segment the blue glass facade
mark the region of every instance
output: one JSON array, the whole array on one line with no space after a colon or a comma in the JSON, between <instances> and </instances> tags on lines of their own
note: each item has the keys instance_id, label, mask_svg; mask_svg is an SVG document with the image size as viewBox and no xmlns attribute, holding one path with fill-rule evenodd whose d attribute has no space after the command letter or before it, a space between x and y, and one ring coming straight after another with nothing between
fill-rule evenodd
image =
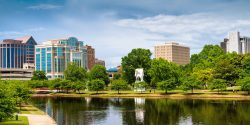
<instances>
[{"instance_id":1,"label":"blue glass facade","mask_svg":"<svg viewBox=\"0 0 250 125\"><path fill-rule=\"evenodd\" d=\"M73 37L69 37L68 39L48 41L46 44L42 45L38 45L34 48L36 48L36 70L41 70L46 72L48 78L63 78L63 73L66 68L68 63L70 62L74 62L78 64L80 66L85 68L87 66L84 60L87 60L87 54L84 54L84 44L82 41L78 41L77 39Z\"/></svg>"}]
</instances>

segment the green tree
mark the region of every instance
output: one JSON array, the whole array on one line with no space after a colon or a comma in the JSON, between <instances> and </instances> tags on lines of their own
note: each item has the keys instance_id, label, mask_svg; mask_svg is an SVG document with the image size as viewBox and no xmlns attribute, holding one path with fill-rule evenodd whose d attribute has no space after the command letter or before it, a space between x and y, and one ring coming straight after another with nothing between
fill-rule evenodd
<instances>
[{"instance_id":1,"label":"green tree","mask_svg":"<svg viewBox=\"0 0 250 125\"><path fill-rule=\"evenodd\" d=\"M162 90L166 90L165 91L166 94L169 90L173 90L176 86L176 80L174 78L170 78L170 79L162 81L157 83L157 87Z\"/></svg>"},{"instance_id":2,"label":"green tree","mask_svg":"<svg viewBox=\"0 0 250 125\"><path fill-rule=\"evenodd\" d=\"M232 86L235 85L236 80L239 79L240 72L238 68L229 61L227 57L226 59L223 59L219 60L215 66L214 71L214 78L219 79L224 79L228 84L228 86Z\"/></svg>"},{"instance_id":3,"label":"green tree","mask_svg":"<svg viewBox=\"0 0 250 125\"><path fill-rule=\"evenodd\" d=\"M105 86L105 82L99 79L93 79L95 80L91 80L88 86L90 90L95 91L96 91L97 94L99 92L97 91L103 90Z\"/></svg>"},{"instance_id":4,"label":"green tree","mask_svg":"<svg viewBox=\"0 0 250 125\"><path fill-rule=\"evenodd\" d=\"M199 79L199 83L204 87L202 88L207 89L208 85L208 84L213 78L213 70L212 68L208 68L204 69L195 68L194 67L193 72L194 73L190 74L197 78L198 81Z\"/></svg>"},{"instance_id":5,"label":"green tree","mask_svg":"<svg viewBox=\"0 0 250 125\"><path fill-rule=\"evenodd\" d=\"M51 90L56 89L58 93L59 91L60 93L61 79L58 78L56 79L50 80L50 89L53 89Z\"/></svg>"},{"instance_id":6,"label":"green tree","mask_svg":"<svg viewBox=\"0 0 250 125\"><path fill-rule=\"evenodd\" d=\"M194 89L196 89L200 88L201 83L199 82L201 81L197 80L197 78L193 76L186 76L183 80L181 86L181 87L184 91L191 90L192 95L194 93Z\"/></svg>"},{"instance_id":7,"label":"green tree","mask_svg":"<svg viewBox=\"0 0 250 125\"><path fill-rule=\"evenodd\" d=\"M28 100L31 96L32 92L30 88L26 85L25 84L21 84L21 83L17 81L12 81L15 82L11 84L13 84L13 89L12 89L14 94L15 100L16 98L16 103L19 104L19 107L21 111L21 105L23 102L27 102Z\"/></svg>"},{"instance_id":8,"label":"green tree","mask_svg":"<svg viewBox=\"0 0 250 125\"><path fill-rule=\"evenodd\" d=\"M66 66L68 67L64 70L64 76L66 80L74 81L78 81L78 80L82 81L87 79L87 74L85 69L79 66L75 63L70 63Z\"/></svg>"},{"instance_id":9,"label":"green tree","mask_svg":"<svg viewBox=\"0 0 250 125\"><path fill-rule=\"evenodd\" d=\"M33 74L33 78L32 76L31 80L47 80L46 73L43 71L34 71Z\"/></svg>"},{"instance_id":10,"label":"green tree","mask_svg":"<svg viewBox=\"0 0 250 125\"><path fill-rule=\"evenodd\" d=\"M151 66L148 72L151 77L151 83L155 83L153 85L159 82L173 78L177 83L179 80L179 79L181 72L180 74L180 69L176 64L169 62L168 61L161 58L159 59L155 59L151 61Z\"/></svg>"},{"instance_id":11,"label":"green tree","mask_svg":"<svg viewBox=\"0 0 250 125\"><path fill-rule=\"evenodd\" d=\"M136 48L138 49L133 49L128 55L123 57L122 60L122 66L123 72L122 77L130 84L135 82L135 78L134 73L135 75L135 69L139 68L143 68L144 70L144 78L145 82L150 83L151 78L150 77L148 73L148 70L150 67L151 58L150 58L152 54L149 49L148 49Z\"/></svg>"},{"instance_id":12,"label":"green tree","mask_svg":"<svg viewBox=\"0 0 250 125\"><path fill-rule=\"evenodd\" d=\"M5 119L7 119L13 117L13 113L15 113L17 111L15 101L13 97L12 90L10 90L6 84L1 81L0 82L0 122Z\"/></svg>"},{"instance_id":13,"label":"green tree","mask_svg":"<svg viewBox=\"0 0 250 125\"><path fill-rule=\"evenodd\" d=\"M75 89L73 90L78 91L79 94L81 89L82 90L86 89L86 81L77 81L72 84L72 89Z\"/></svg>"},{"instance_id":14,"label":"green tree","mask_svg":"<svg viewBox=\"0 0 250 125\"><path fill-rule=\"evenodd\" d=\"M123 90L128 88L127 82L124 80L121 79L117 80L113 80L111 84L111 88L114 90L117 90L118 92L119 95L120 93L119 94L120 90Z\"/></svg>"},{"instance_id":15,"label":"green tree","mask_svg":"<svg viewBox=\"0 0 250 125\"><path fill-rule=\"evenodd\" d=\"M60 89L66 90L66 93L68 93L72 86L71 81L69 80L64 80L64 79L60 81Z\"/></svg>"},{"instance_id":16,"label":"green tree","mask_svg":"<svg viewBox=\"0 0 250 125\"><path fill-rule=\"evenodd\" d=\"M220 90L221 91L226 89L227 85L225 80L221 79L213 79L210 84L209 86L211 90L217 89L219 94Z\"/></svg>"},{"instance_id":17,"label":"green tree","mask_svg":"<svg viewBox=\"0 0 250 125\"><path fill-rule=\"evenodd\" d=\"M225 55L224 51L223 50L220 46L216 45L205 45L202 50L199 54L195 54L191 56L191 63L190 61L191 66L195 67L199 67L199 69L209 68L213 68L217 62L221 57Z\"/></svg>"},{"instance_id":18,"label":"green tree","mask_svg":"<svg viewBox=\"0 0 250 125\"><path fill-rule=\"evenodd\" d=\"M241 86L241 88L243 91L247 91L249 95L250 93L250 77L246 77L237 81L237 84Z\"/></svg>"},{"instance_id":19,"label":"green tree","mask_svg":"<svg viewBox=\"0 0 250 125\"><path fill-rule=\"evenodd\" d=\"M90 80L99 79L103 81L107 84L109 83L109 77L107 71L106 73L106 68L104 66L100 65L96 65L90 70L89 74Z\"/></svg>"},{"instance_id":20,"label":"green tree","mask_svg":"<svg viewBox=\"0 0 250 125\"><path fill-rule=\"evenodd\" d=\"M242 68L243 70L240 75L242 76L240 77L243 77L250 76L250 54L245 54L241 62Z\"/></svg>"}]
</instances>

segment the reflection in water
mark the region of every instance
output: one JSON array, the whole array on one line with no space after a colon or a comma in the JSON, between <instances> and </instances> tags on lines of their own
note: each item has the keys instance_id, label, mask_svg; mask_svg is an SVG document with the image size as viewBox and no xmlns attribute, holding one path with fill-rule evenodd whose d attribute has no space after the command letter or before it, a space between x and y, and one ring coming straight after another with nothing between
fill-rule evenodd
<instances>
[{"instance_id":1,"label":"reflection in water","mask_svg":"<svg viewBox=\"0 0 250 125\"><path fill-rule=\"evenodd\" d=\"M46 112L56 120L59 125L122 125L120 124L129 125L193 125L191 124L200 125L225 125L229 124L236 125L240 124L243 125L250 125L250 101L216 100L203 100L167 99L156 99L134 98L70 98L62 97L54 98L40 97L36 97L32 99L33 103Z\"/></svg>"}]
</instances>

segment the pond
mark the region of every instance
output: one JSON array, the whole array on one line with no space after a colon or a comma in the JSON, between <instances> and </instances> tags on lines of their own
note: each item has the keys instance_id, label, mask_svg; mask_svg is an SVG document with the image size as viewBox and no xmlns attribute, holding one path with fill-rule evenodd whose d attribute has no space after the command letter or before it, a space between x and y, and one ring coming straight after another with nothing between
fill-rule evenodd
<instances>
[{"instance_id":1,"label":"pond","mask_svg":"<svg viewBox=\"0 0 250 125\"><path fill-rule=\"evenodd\" d=\"M155 99L147 98L109 98L73 97L33 97L31 102L41 109L46 112L60 125L250 125L250 100L227 100L219 99L213 100L203 99L173 99L159 98Z\"/></svg>"}]
</instances>

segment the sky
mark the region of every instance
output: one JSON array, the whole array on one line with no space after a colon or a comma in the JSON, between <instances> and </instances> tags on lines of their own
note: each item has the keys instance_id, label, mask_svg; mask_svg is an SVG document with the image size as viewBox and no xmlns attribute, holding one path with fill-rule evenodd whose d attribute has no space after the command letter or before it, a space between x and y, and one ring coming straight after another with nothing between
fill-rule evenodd
<instances>
[{"instance_id":1,"label":"sky","mask_svg":"<svg viewBox=\"0 0 250 125\"><path fill-rule=\"evenodd\" d=\"M30 35L34 37L38 44L51 39L63 38L71 36L77 37L78 39L95 48L97 58L105 60L107 68L120 65L122 57L127 55L133 48L143 48L150 49L153 54L155 45L171 41L175 41L191 48L191 54L200 52L203 46L207 44L219 44L227 36L228 32L239 31L242 36L250 36L250 8L249 10L250 0L0 0L0 40L9 39Z\"/></svg>"}]
</instances>

